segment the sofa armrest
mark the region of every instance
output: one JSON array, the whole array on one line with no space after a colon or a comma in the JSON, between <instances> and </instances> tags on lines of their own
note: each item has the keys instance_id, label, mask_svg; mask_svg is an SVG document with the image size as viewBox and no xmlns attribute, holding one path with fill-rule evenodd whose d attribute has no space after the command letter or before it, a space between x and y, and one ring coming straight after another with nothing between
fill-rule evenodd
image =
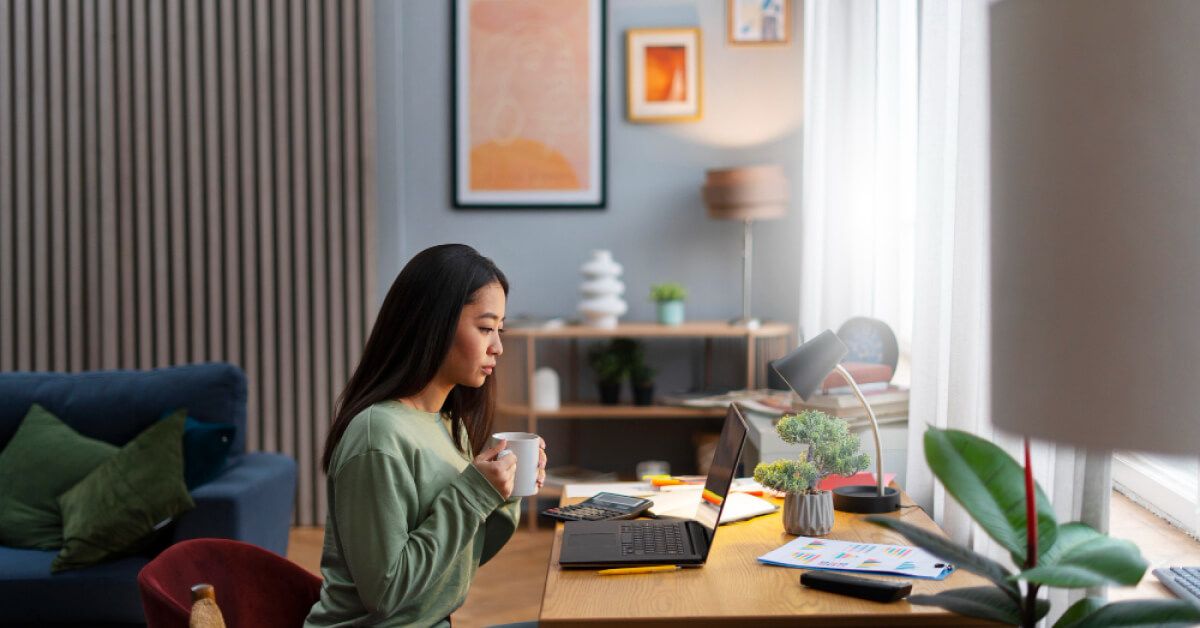
<instances>
[{"instance_id":1,"label":"sofa armrest","mask_svg":"<svg viewBox=\"0 0 1200 628\"><path fill-rule=\"evenodd\" d=\"M270 453L250 453L232 458L228 467L215 479L193 490L191 494L196 507L179 518L173 534L172 543L194 538L223 538L239 540L257 545L281 555L286 555L290 527L292 522L297 476L296 463L291 457Z\"/></svg>"}]
</instances>

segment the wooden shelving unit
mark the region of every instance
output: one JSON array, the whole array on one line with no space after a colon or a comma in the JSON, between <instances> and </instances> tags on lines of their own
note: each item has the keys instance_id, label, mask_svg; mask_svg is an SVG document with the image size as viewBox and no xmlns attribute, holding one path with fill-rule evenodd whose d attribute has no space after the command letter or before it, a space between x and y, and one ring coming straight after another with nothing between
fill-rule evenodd
<instances>
[{"instance_id":1,"label":"wooden shelving unit","mask_svg":"<svg viewBox=\"0 0 1200 628\"><path fill-rule=\"evenodd\" d=\"M677 326L668 326L647 322L622 323L616 329L602 329L573 325L553 329L513 328L506 329L504 365L495 371L499 393L497 413L503 420L523 420L525 431L537 433L539 420L575 420L586 419L641 420L720 418L726 414L725 408L699 408L669 405L604 405L579 399L579 341L610 339L620 337L643 339L700 339L704 341L704 387L711 385L714 343L718 339L740 339L744 369L743 386L750 387L765 385L766 361L783 355L795 345L794 331L790 325L768 322L753 330L718 321L696 321ZM557 411L540 411L529 406L533 396L533 373L539 366L538 353L540 341L567 341L567 367L559 374L563 379L563 403ZM535 528L537 512L536 500L528 500L527 522Z\"/></svg>"}]
</instances>

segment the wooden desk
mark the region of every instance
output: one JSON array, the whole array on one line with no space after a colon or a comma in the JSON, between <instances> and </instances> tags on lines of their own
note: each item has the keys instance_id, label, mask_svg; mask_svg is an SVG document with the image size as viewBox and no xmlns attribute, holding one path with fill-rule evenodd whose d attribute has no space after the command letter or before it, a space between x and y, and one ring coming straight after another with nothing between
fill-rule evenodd
<instances>
[{"instance_id":1,"label":"wooden desk","mask_svg":"<svg viewBox=\"0 0 1200 628\"><path fill-rule=\"evenodd\" d=\"M562 570L558 564L564 525L557 524L539 619L541 626L592 626L618 623L622 626L680 626L715 625L794 626L800 624L827 626L973 626L996 625L956 615L935 607L913 605L906 601L884 604L808 589L798 584L802 570L763 565L756 558L796 537L784 533L779 512L720 527L705 567L665 573L599 577L593 570ZM865 516L836 512L834 530L827 538L871 543L908 544L900 535L862 520ZM984 578L959 570L942 581L913 579L913 593L934 594L947 589L990 585ZM933 531L940 529L922 510L913 506L891 515ZM912 503L906 494L901 494L904 506ZM562 503L574 503L582 499L571 498Z\"/></svg>"}]
</instances>

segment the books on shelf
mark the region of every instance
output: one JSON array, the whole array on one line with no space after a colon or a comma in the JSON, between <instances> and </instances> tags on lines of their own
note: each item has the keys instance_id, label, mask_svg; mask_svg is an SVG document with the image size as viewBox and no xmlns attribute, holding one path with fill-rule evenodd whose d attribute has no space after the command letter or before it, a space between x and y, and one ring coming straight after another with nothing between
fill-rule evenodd
<instances>
[{"instance_id":1,"label":"books on shelf","mask_svg":"<svg viewBox=\"0 0 1200 628\"><path fill-rule=\"evenodd\" d=\"M826 409L856 408L861 406L857 397L851 391L843 394L819 394L811 396L808 400L796 402L800 406L805 408ZM899 403L907 403L909 399L909 390L902 386L890 385L881 389L863 390L863 394L866 399L878 413L881 406Z\"/></svg>"},{"instance_id":2,"label":"books on shelf","mask_svg":"<svg viewBox=\"0 0 1200 628\"><path fill-rule=\"evenodd\" d=\"M747 410L764 414L775 415L793 413L803 409L817 409L835 417L851 419L866 416L866 411L853 393L834 395L816 394L806 401L801 401L789 392L764 389L754 390L735 390L719 394L705 393L677 393L664 395L659 398L660 403L685 407L704 408L725 407L732 403L737 403ZM908 414L909 389L889 384L886 388L862 393L879 418Z\"/></svg>"},{"instance_id":3,"label":"books on shelf","mask_svg":"<svg viewBox=\"0 0 1200 628\"><path fill-rule=\"evenodd\" d=\"M892 379L894 372L892 367L884 364L856 362L844 362L840 366L848 372L861 389L865 390L864 386L872 386L880 384L886 385ZM850 392L849 383L838 370L834 370L825 377L820 387L822 394L836 394L843 391Z\"/></svg>"}]
</instances>

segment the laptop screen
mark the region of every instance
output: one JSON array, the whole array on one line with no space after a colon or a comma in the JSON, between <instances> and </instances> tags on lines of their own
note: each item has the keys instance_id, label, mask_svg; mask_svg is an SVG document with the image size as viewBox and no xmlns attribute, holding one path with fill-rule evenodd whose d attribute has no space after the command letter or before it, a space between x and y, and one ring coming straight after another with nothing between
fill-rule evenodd
<instances>
[{"instance_id":1,"label":"laptop screen","mask_svg":"<svg viewBox=\"0 0 1200 628\"><path fill-rule=\"evenodd\" d=\"M736 404L731 404L727 413L723 428L710 466L701 500L695 519L705 527L710 541L718 524L725 498L728 494L745 439L747 431L745 420Z\"/></svg>"}]
</instances>

